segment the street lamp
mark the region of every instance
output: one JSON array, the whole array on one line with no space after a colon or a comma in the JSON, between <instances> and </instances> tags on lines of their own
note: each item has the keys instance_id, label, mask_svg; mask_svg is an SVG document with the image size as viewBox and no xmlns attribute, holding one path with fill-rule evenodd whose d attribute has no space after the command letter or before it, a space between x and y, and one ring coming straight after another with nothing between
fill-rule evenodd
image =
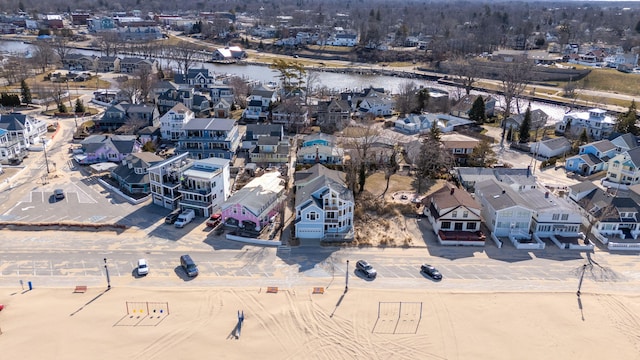
<instances>
[{"instance_id":1,"label":"street lamp","mask_svg":"<svg viewBox=\"0 0 640 360\"><path fill-rule=\"evenodd\" d=\"M345 294L348 290L348 286L349 274L349 260L346 260L346 270L345 287Z\"/></svg>"},{"instance_id":2,"label":"street lamp","mask_svg":"<svg viewBox=\"0 0 640 360\"><path fill-rule=\"evenodd\" d=\"M110 282L110 278L107 265L107 260L108 259L104 258L104 265L107 281L108 286L107 289L108 291L111 287Z\"/></svg>"}]
</instances>

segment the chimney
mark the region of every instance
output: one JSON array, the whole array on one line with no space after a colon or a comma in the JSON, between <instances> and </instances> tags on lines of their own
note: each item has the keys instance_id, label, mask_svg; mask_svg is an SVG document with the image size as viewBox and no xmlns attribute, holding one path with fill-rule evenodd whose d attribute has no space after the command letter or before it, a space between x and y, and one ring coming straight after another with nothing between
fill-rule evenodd
<instances>
[{"instance_id":1,"label":"chimney","mask_svg":"<svg viewBox=\"0 0 640 360\"><path fill-rule=\"evenodd\" d=\"M549 198L549 192L547 192L549 191L545 192L545 198Z\"/></svg>"},{"instance_id":2,"label":"chimney","mask_svg":"<svg viewBox=\"0 0 640 360\"><path fill-rule=\"evenodd\" d=\"M502 194L505 194L506 192L507 191L503 189L502 192Z\"/></svg>"},{"instance_id":3,"label":"chimney","mask_svg":"<svg viewBox=\"0 0 640 360\"><path fill-rule=\"evenodd\" d=\"M455 191L455 189L453 186L450 190L450 195L453 195Z\"/></svg>"}]
</instances>

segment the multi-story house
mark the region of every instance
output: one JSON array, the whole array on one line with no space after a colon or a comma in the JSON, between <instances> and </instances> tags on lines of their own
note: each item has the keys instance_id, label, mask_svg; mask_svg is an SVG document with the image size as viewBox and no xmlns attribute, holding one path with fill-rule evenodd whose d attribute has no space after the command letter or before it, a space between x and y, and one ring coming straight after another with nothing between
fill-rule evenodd
<instances>
[{"instance_id":1,"label":"multi-story house","mask_svg":"<svg viewBox=\"0 0 640 360\"><path fill-rule=\"evenodd\" d=\"M317 123L320 127L321 131L331 133L334 131L340 131L346 127L351 120L351 108L347 100L342 100L332 99L332 100L318 103L317 112Z\"/></svg>"},{"instance_id":2,"label":"multi-story house","mask_svg":"<svg viewBox=\"0 0 640 360\"><path fill-rule=\"evenodd\" d=\"M308 114L308 108L303 105L292 105L289 103L282 103L274 108L272 111L271 123L276 124L281 124L287 131L297 132L309 126L310 122Z\"/></svg>"},{"instance_id":3,"label":"multi-story house","mask_svg":"<svg viewBox=\"0 0 640 360\"><path fill-rule=\"evenodd\" d=\"M102 72L120 72L120 63L121 59L119 57L111 56L102 56L97 59L97 71Z\"/></svg>"},{"instance_id":4,"label":"multi-story house","mask_svg":"<svg viewBox=\"0 0 640 360\"><path fill-rule=\"evenodd\" d=\"M222 206L222 218L225 226L239 229L244 232L252 234L258 234L267 226L271 223L275 222L277 215L284 211L283 207L286 200L284 182L280 177L280 173L276 171L274 172L268 172L259 177L253 179L241 189L230 196Z\"/></svg>"},{"instance_id":5,"label":"multi-story house","mask_svg":"<svg viewBox=\"0 0 640 360\"><path fill-rule=\"evenodd\" d=\"M480 245L484 244L485 235L480 232L481 218L481 206L472 196L463 189L457 189L453 184L447 184L440 189L422 200L424 207L423 211L429 220L440 242L447 241L453 241L462 242L469 241L469 244Z\"/></svg>"},{"instance_id":6,"label":"multi-story house","mask_svg":"<svg viewBox=\"0 0 640 360\"><path fill-rule=\"evenodd\" d=\"M27 156L27 152L26 149L23 149L18 138L13 136L9 136L9 132L1 127L0 130L0 164L8 164L17 163L21 162L23 158Z\"/></svg>"},{"instance_id":7,"label":"multi-story house","mask_svg":"<svg viewBox=\"0 0 640 360\"><path fill-rule=\"evenodd\" d=\"M181 103L179 103L172 108L160 118L160 126L162 137L164 140L178 141L182 133L182 126L195 118L195 113Z\"/></svg>"},{"instance_id":8,"label":"multi-story house","mask_svg":"<svg viewBox=\"0 0 640 360\"><path fill-rule=\"evenodd\" d=\"M441 142L445 150L451 153L456 163L460 165L464 165L467 164L469 157L475 148L480 144L480 140L465 135L454 133L449 134L443 134L441 138Z\"/></svg>"},{"instance_id":9,"label":"multi-story house","mask_svg":"<svg viewBox=\"0 0 640 360\"><path fill-rule=\"evenodd\" d=\"M555 236L574 236L579 233L582 220L582 216L578 208L572 203L563 198L557 197L548 191L543 191L539 189L534 189L517 193L524 201L521 203L533 211L531 227L530 231L540 237Z\"/></svg>"},{"instance_id":10,"label":"multi-story house","mask_svg":"<svg viewBox=\"0 0 640 360\"><path fill-rule=\"evenodd\" d=\"M212 106L210 110L213 116L213 117L222 118L229 118L231 115L231 104L226 101L225 99L221 99L216 103L212 103Z\"/></svg>"},{"instance_id":11,"label":"multi-story house","mask_svg":"<svg viewBox=\"0 0 640 360\"><path fill-rule=\"evenodd\" d=\"M252 163L263 164L269 165L287 163L289 158L289 151L290 147L287 139L282 140L275 136L263 136L258 139L256 146L249 150L249 156Z\"/></svg>"},{"instance_id":12,"label":"multi-story house","mask_svg":"<svg viewBox=\"0 0 640 360\"><path fill-rule=\"evenodd\" d=\"M111 171L111 176L118 184L120 189L124 190L129 193L139 193L150 194L150 182L148 172L148 168L163 161L165 159L150 152L140 152L127 155L123 160L122 163Z\"/></svg>"},{"instance_id":13,"label":"multi-story house","mask_svg":"<svg viewBox=\"0 0 640 360\"><path fill-rule=\"evenodd\" d=\"M323 133L316 133L305 136L303 139L301 147L297 152L297 163L312 164L316 163L325 164L342 164L344 159L344 150L336 145L336 138L335 136Z\"/></svg>"},{"instance_id":14,"label":"multi-story house","mask_svg":"<svg viewBox=\"0 0 640 360\"><path fill-rule=\"evenodd\" d=\"M116 131L121 128L126 128L127 131L134 132L143 127L150 126L160 127L158 108L154 105L140 104L131 104L126 102L122 102L108 108L100 119L96 121L96 126L105 131Z\"/></svg>"},{"instance_id":15,"label":"multi-story house","mask_svg":"<svg viewBox=\"0 0 640 360\"><path fill-rule=\"evenodd\" d=\"M637 137L630 133L626 133L615 138L610 141L616 148L616 153L622 153L635 148L639 146L640 144Z\"/></svg>"},{"instance_id":16,"label":"multi-story house","mask_svg":"<svg viewBox=\"0 0 640 360\"><path fill-rule=\"evenodd\" d=\"M196 216L208 217L216 212L230 196L230 183L229 160L217 158L207 158L209 159L195 160L189 168L182 172L181 179L181 184L178 190L181 195L180 203L181 209L194 209Z\"/></svg>"},{"instance_id":17,"label":"multi-story house","mask_svg":"<svg viewBox=\"0 0 640 360\"><path fill-rule=\"evenodd\" d=\"M343 241L353 239L353 222L354 200L353 192L346 186L344 173L327 169L319 169L311 170L315 167L324 167L318 164L305 172L305 177L296 176L295 219L294 223L295 229L295 236L300 239L319 239L327 241Z\"/></svg>"},{"instance_id":18,"label":"multi-story house","mask_svg":"<svg viewBox=\"0 0 640 360\"><path fill-rule=\"evenodd\" d=\"M475 185L475 192L476 198L482 203L482 210L481 214L487 226L495 236L499 237L510 236L529 237L533 214L533 210L526 206L522 199L515 190L508 186L501 185L498 181L491 179Z\"/></svg>"},{"instance_id":19,"label":"multi-story house","mask_svg":"<svg viewBox=\"0 0 640 360\"><path fill-rule=\"evenodd\" d=\"M235 95L233 87L228 85L213 85L209 87L209 92L210 98L212 103L215 104L221 100L225 100L228 104L235 104Z\"/></svg>"},{"instance_id":20,"label":"multi-story house","mask_svg":"<svg viewBox=\"0 0 640 360\"><path fill-rule=\"evenodd\" d=\"M556 132L563 134L570 128L570 132L574 135L578 135L582 133L582 129L586 129L588 136L593 139L599 140L607 137L612 133L615 125L615 119L607 114L605 110L594 108L585 112L583 111L570 112L564 115L564 119L556 124Z\"/></svg>"},{"instance_id":21,"label":"multi-story house","mask_svg":"<svg viewBox=\"0 0 640 360\"><path fill-rule=\"evenodd\" d=\"M267 120L269 113L268 111L271 104L278 100L276 91L262 84L252 90L247 102L247 107L243 113L243 119L250 121L254 121Z\"/></svg>"},{"instance_id":22,"label":"multi-story house","mask_svg":"<svg viewBox=\"0 0 640 360\"><path fill-rule=\"evenodd\" d=\"M570 186L570 198L576 201L583 210L591 227L591 231L597 239L610 248L614 248L620 242L624 243L632 239L636 240L640 234L640 195L636 186L632 186L629 191L606 191L594 186L585 187L582 183ZM620 248L628 250L624 244Z\"/></svg>"},{"instance_id":23,"label":"multi-story house","mask_svg":"<svg viewBox=\"0 0 640 360\"><path fill-rule=\"evenodd\" d=\"M75 71L93 71L96 69L97 63L98 58L93 55L92 56L74 53L64 55L66 56L61 61L64 69Z\"/></svg>"},{"instance_id":24,"label":"multi-story house","mask_svg":"<svg viewBox=\"0 0 640 360\"><path fill-rule=\"evenodd\" d=\"M608 161L608 166L606 180L612 183L624 185L626 186L638 184L640 183L640 146L617 155Z\"/></svg>"},{"instance_id":25,"label":"multi-story house","mask_svg":"<svg viewBox=\"0 0 640 360\"><path fill-rule=\"evenodd\" d=\"M120 60L120 73L127 73L132 74L139 71L151 74L156 72L158 64L156 60L152 60L140 58L126 57Z\"/></svg>"},{"instance_id":26,"label":"multi-story house","mask_svg":"<svg viewBox=\"0 0 640 360\"><path fill-rule=\"evenodd\" d=\"M284 130L282 125L274 124L247 124L246 127L245 136L242 142L242 149L249 150L258 145L258 140L262 137L276 137L280 140L284 140Z\"/></svg>"},{"instance_id":27,"label":"multi-story house","mask_svg":"<svg viewBox=\"0 0 640 360\"><path fill-rule=\"evenodd\" d=\"M190 87L199 89L204 88L209 88L215 85L215 75L209 72L209 70L203 67L199 69L189 69L187 74L176 74L174 77L174 83L181 85L187 85Z\"/></svg>"},{"instance_id":28,"label":"multi-story house","mask_svg":"<svg viewBox=\"0 0 640 360\"><path fill-rule=\"evenodd\" d=\"M179 190L183 174L187 170L192 166L193 162L188 153L182 153L167 159L148 168L152 199L154 204L173 210L178 208L182 195Z\"/></svg>"},{"instance_id":29,"label":"multi-story house","mask_svg":"<svg viewBox=\"0 0 640 360\"><path fill-rule=\"evenodd\" d=\"M457 117L468 118L474 102L476 101L477 97L483 95L466 95L455 105L450 109L450 114ZM493 117L495 112L496 99L490 95L484 95L483 98L485 106L485 113L487 117Z\"/></svg>"},{"instance_id":30,"label":"multi-story house","mask_svg":"<svg viewBox=\"0 0 640 360\"><path fill-rule=\"evenodd\" d=\"M597 172L607 170L608 166L608 161L618 153L618 147L609 140L602 140L580 146L579 152L577 155L567 158L565 162L565 171L578 173L587 176Z\"/></svg>"},{"instance_id":31,"label":"multi-story house","mask_svg":"<svg viewBox=\"0 0 640 360\"><path fill-rule=\"evenodd\" d=\"M195 92L193 88L185 88L177 90L170 89L157 96L156 101L158 108L160 114L164 114L176 105L176 104L181 103L194 112L198 116L204 117L209 115L209 112L211 107L211 103L207 97L199 93Z\"/></svg>"},{"instance_id":32,"label":"multi-story house","mask_svg":"<svg viewBox=\"0 0 640 360\"><path fill-rule=\"evenodd\" d=\"M0 129L6 130L9 139L17 139L20 143L22 149L27 150L30 146L41 142L43 137L47 131L47 124L43 121L39 120L28 115L17 113L11 113L7 114L0 114Z\"/></svg>"},{"instance_id":33,"label":"multi-story house","mask_svg":"<svg viewBox=\"0 0 640 360\"><path fill-rule=\"evenodd\" d=\"M223 158L233 160L240 144L240 137L238 127L235 120L231 119L207 118L196 118L183 125L182 130L182 134L178 141L177 151L182 152L189 152L194 159L200 159L212 157Z\"/></svg>"}]
</instances>

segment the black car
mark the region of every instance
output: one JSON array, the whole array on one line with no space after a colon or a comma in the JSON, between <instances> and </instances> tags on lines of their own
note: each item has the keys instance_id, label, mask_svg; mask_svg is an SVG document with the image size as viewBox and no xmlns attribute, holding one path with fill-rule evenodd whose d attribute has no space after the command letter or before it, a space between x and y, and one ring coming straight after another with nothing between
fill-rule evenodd
<instances>
[{"instance_id":1,"label":"black car","mask_svg":"<svg viewBox=\"0 0 640 360\"><path fill-rule=\"evenodd\" d=\"M376 278L377 274L376 270L366 261L364 260L358 260L356 264L356 269L360 271L368 278L372 279Z\"/></svg>"},{"instance_id":2,"label":"black car","mask_svg":"<svg viewBox=\"0 0 640 360\"><path fill-rule=\"evenodd\" d=\"M55 189L54 192L54 198L57 200L61 200L65 198L64 190L60 189Z\"/></svg>"},{"instance_id":3,"label":"black car","mask_svg":"<svg viewBox=\"0 0 640 360\"><path fill-rule=\"evenodd\" d=\"M434 266L427 264L422 264L421 267L421 272L422 272L430 277L435 280L440 280L442 279L442 275Z\"/></svg>"},{"instance_id":4,"label":"black car","mask_svg":"<svg viewBox=\"0 0 640 360\"><path fill-rule=\"evenodd\" d=\"M165 221L166 224L174 224L181 212L179 211L175 211L166 216Z\"/></svg>"}]
</instances>

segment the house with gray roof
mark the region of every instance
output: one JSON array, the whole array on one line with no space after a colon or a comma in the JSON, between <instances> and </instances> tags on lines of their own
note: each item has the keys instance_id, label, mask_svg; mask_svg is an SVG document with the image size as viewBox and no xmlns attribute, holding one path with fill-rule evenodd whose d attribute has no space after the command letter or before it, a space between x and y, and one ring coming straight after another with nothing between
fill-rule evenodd
<instances>
[{"instance_id":1,"label":"house with gray roof","mask_svg":"<svg viewBox=\"0 0 640 360\"><path fill-rule=\"evenodd\" d=\"M630 150L639 146L640 144L638 137L630 133L626 133L615 138L610 141L616 148L616 152L621 153Z\"/></svg>"},{"instance_id":2,"label":"house with gray roof","mask_svg":"<svg viewBox=\"0 0 640 360\"><path fill-rule=\"evenodd\" d=\"M318 126L320 126L321 131L330 133L334 131L340 131L346 127L351 120L351 107L347 100L332 99L328 101L318 101L316 122Z\"/></svg>"},{"instance_id":3,"label":"house with gray roof","mask_svg":"<svg viewBox=\"0 0 640 360\"><path fill-rule=\"evenodd\" d=\"M114 162L118 163L123 161L129 154L140 152L141 148L141 144L137 140L135 135L92 135L80 142L82 153L74 155L74 159L79 163L84 165L105 162Z\"/></svg>"},{"instance_id":4,"label":"house with gray roof","mask_svg":"<svg viewBox=\"0 0 640 360\"><path fill-rule=\"evenodd\" d=\"M606 180L611 183L628 186L638 184L640 183L640 147L636 147L615 156L608 161Z\"/></svg>"},{"instance_id":5,"label":"house with gray roof","mask_svg":"<svg viewBox=\"0 0 640 360\"><path fill-rule=\"evenodd\" d=\"M153 126L160 127L158 107L148 104L131 104L127 102L122 102L111 106L107 109L100 119L96 120L96 126L105 131L112 131L119 132L134 133L139 129L148 126Z\"/></svg>"},{"instance_id":6,"label":"house with gray roof","mask_svg":"<svg viewBox=\"0 0 640 360\"><path fill-rule=\"evenodd\" d=\"M37 119L25 114L17 113L10 113L8 114L0 114L0 129L5 130L8 138L18 141L22 149L26 151L30 146L41 142L43 137L47 131L47 124L43 121Z\"/></svg>"},{"instance_id":7,"label":"house with gray roof","mask_svg":"<svg viewBox=\"0 0 640 360\"><path fill-rule=\"evenodd\" d=\"M488 180L494 179L500 182L504 182L515 190L519 190L532 189L537 187L536 178L531 172L529 168L520 169L514 168L490 168L468 167L459 167L455 169L458 180L465 189L470 192L475 192L475 184Z\"/></svg>"},{"instance_id":8,"label":"house with gray roof","mask_svg":"<svg viewBox=\"0 0 640 360\"><path fill-rule=\"evenodd\" d=\"M531 143L530 147L530 151L533 155L548 159L553 157L557 157L565 155L569 151L571 150L572 145L570 141L564 137L558 137Z\"/></svg>"},{"instance_id":9,"label":"house with gray roof","mask_svg":"<svg viewBox=\"0 0 640 360\"><path fill-rule=\"evenodd\" d=\"M607 170L608 166L608 161L617 154L617 146L608 140L601 140L580 146L578 154L566 159L565 164L565 169L569 172L575 172L587 176L603 170Z\"/></svg>"},{"instance_id":10,"label":"house with gray roof","mask_svg":"<svg viewBox=\"0 0 640 360\"><path fill-rule=\"evenodd\" d=\"M202 159L212 157L222 158L231 160L235 158L237 150L240 145L240 137L238 127L236 121L232 119L208 118L194 118L187 123L183 124L176 151L181 152L189 152L194 159Z\"/></svg>"},{"instance_id":11,"label":"house with gray roof","mask_svg":"<svg viewBox=\"0 0 640 360\"><path fill-rule=\"evenodd\" d=\"M190 68L186 74L176 74L174 77L174 83L181 85L187 85L193 88L209 88L215 84L215 75L212 71L210 74L209 69L203 67L201 68Z\"/></svg>"},{"instance_id":12,"label":"house with gray roof","mask_svg":"<svg viewBox=\"0 0 640 360\"><path fill-rule=\"evenodd\" d=\"M228 199L231 193L230 180L230 160L219 158L207 158L193 161L192 165L181 173L180 187L178 189L181 195L180 202L181 209L192 209L197 216L209 217L221 209L222 204Z\"/></svg>"},{"instance_id":13,"label":"house with gray roof","mask_svg":"<svg viewBox=\"0 0 640 360\"><path fill-rule=\"evenodd\" d=\"M285 139L283 126L280 124L266 124L263 123L259 124L247 124L246 127L245 136L242 142L242 148L248 150L256 146L257 146L258 141L261 137L270 136L276 137L281 140Z\"/></svg>"},{"instance_id":14,"label":"house with gray roof","mask_svg":"<svg viewBox=\"0 0 640 360\"><path fill-rule=\"evenodd\" d=\"M0 164L10 164L17 163L21 162L23 158L27 156L27 152L26 149L23 149L18 138L9 136L9 132L7 130L0 128Z\"/></svg>"},{"instance_id":15,"label":"house with gray roof","mask_svg":"<svg viewBox=\"0 0 640 360\"><path fill-rule=\"evenodd\" d=\"M482 216L487 226L496 237L503 237L513 235L528 237L531 226L533 211L512 188L501 183L494 179L490 179L476 184L475 195L482 205Z\"/></svg>"},{"instance_id":16,"label":"house with gray roof","mask_svg":"<svg viewBox=\"0 0 640 360\"><path fill-rule=\"evenodd\" d=\"M140 152L136 153L128 154L118 166L111 171L111 176L118 184L119 188L128 193L134 194L139 193L146 194L150 194L150 181L148 171L149 167L161 162L165 159L150 152Z\"/></svg>"},{"instance_id":17,"label":"house with gray roof","mask_svg":"<svg viewBox=\"0 0 640 360\"><path fill-rule=\"evenodd\" d=\"M279 164L287 163L289 159L289 150L290 148L288 139L281 140L278 136L263 136L258 139L256 146L249 150L249 155L251 162L267 166L271 166Z\"/></svg>"},{"instance_id":18,"label":"house with gray roof","mask_svg":"<svg viewBox=\"0 0 640 360\"><path fill-rule=\"evenodd\" d=\"M354 199L353 192L349 189L344 181L344 174L340 172L326 169L319 169L323 165L318 164L308 170L304 171L304 176L296 176L295 217L294 224L296 238L303 240L315 239L327 241L349 241L353 239L353 221Z\"/></svg>"},{"instance_id":19,"label":"house with gray roof","mask_svg":"<svg viewBox=\"0 0 640 360\"><path fill-rule=\"evenodd\" d=\"M248 121L255 121L266 120L268 116L268 110L270 105L277 100L277 92L273 89L263 84L261 84L252 90L247 102L247 106L243 113L242 117Z\"/></svg>"},{"instance_id":20,"label":"house with gray roof","mask_svg":"<svg viewBox=\"0 0 640 360\"><path fill-rule=\"evenodd\" d=\"M543 111L539 109L534 109L530 111L531 119L530 129L539 129L543 128L546 124L548 120L549 116ZM506 129L510 128L514 130L518 130L522 124L524 119L525 113L518 113L520 114L515 114L504 120L502 124L501 123L501 128Z\"/></svg>"}]
</instances>

